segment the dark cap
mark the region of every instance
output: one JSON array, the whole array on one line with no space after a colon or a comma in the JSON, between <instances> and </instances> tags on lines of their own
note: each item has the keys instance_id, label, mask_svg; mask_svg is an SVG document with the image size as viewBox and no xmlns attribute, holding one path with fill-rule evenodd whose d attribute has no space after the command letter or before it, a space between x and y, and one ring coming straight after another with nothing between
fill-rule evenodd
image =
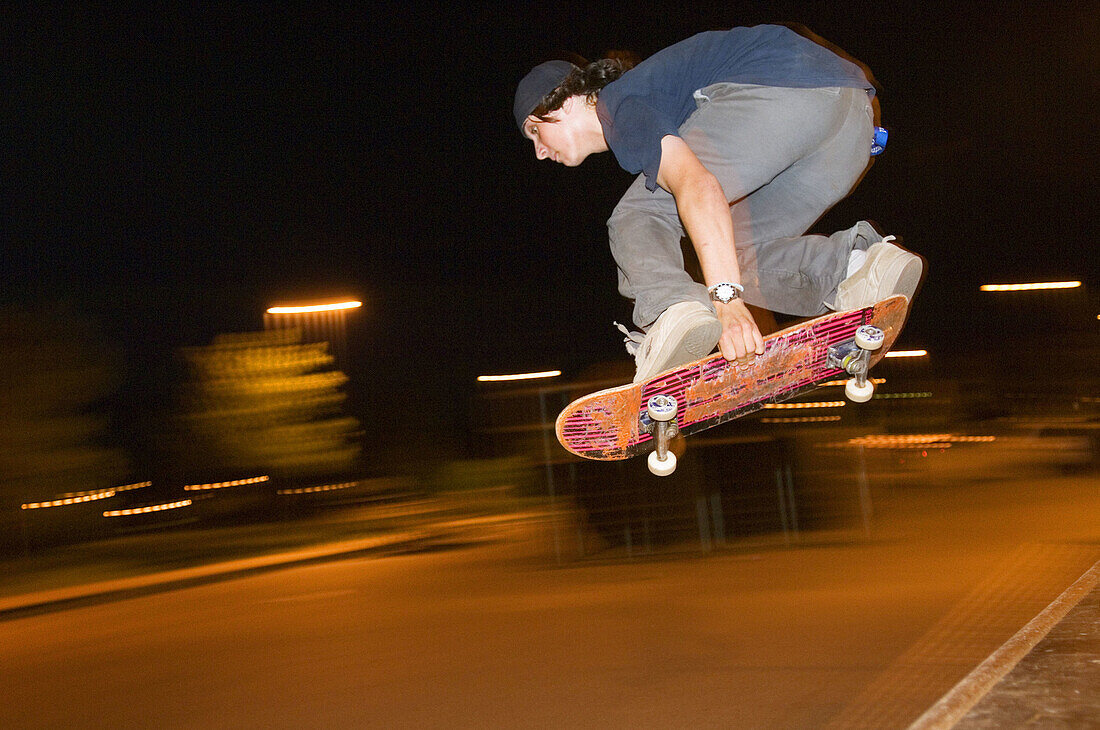
<instances>
[{"instance_id":1,"label":"dark cap","mask_svg":"<svg viewBox=\"0 0 1100 730\"><path fill-rule=\"evenodd\" d=\"M513 111L519 130L523 131L524 123L529 115L539 105L543 98L561 84L567 75L578 67L566 61L556 60L542 63L530 71L520 82L516 91Z\"/></svg>"}]
</instances>

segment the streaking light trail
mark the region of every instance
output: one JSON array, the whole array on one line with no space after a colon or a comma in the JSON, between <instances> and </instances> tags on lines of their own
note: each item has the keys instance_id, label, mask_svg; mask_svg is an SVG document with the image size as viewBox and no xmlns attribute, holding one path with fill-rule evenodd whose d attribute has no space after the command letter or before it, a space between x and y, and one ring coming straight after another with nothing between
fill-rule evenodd
<instances>
[{"instance_id":1,"label":"streaking light trail","mask_svg":"<svg viewBox=\"0 0 1100 730\"><path fill-rule=\"evenodd\" d=\"M507 375L484 375L476 377L478 382L500 382L524 380L539 379L556 377L561 375L561 370L552 370L548 371Z\"/></svg>"},{"instance_id":2,"label":"streaking light trail","mask_svg":"<svg viewBox=\"0 0 1100 730\"><path fill-rule=\"evenodd\" d=\"M1045 290L1068 289L1077 288L1081 286L1081 281L1067 281L1063 282L1050 282L1034 283L1012 284L987 284L980 287L980 291L991 292L1026 291Z\"/></svg>"},{"instance_id":3,"label":"streaking light trail","mask_svg":"<svg viewBox=\"0 0 1100 730\"><path fill-rule=\"evenodd\" d=\"M299 306L276 306L268 309L266 313L273 314L292 314L321 312L354 309L362 306L362 302L358 301L348 301L339 303Z\"/></svg>"}]
</instances>

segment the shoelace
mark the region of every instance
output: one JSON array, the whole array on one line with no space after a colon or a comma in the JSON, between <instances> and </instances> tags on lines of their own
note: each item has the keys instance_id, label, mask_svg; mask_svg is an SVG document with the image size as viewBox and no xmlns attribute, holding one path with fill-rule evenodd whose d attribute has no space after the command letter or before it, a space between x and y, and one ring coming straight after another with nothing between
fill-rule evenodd
<instances>
[{"instance_id":1,"label":"shoelace","mask_svg":"<svg viewBox=\"0 0 1100 730\"><path fill-rule=\"evenodd\" d=\"M625 335L624 342L625 348L629 355L636 357L639 350L645 338L645 334L641 332L629 330L627 327L616 321L612 323L617 327L619 331Z\"/></svg>"}]
</instances>

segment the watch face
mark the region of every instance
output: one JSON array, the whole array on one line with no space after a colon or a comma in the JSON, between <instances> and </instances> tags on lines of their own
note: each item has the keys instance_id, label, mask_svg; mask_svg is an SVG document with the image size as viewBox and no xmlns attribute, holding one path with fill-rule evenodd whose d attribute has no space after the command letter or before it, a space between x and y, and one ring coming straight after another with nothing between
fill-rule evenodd
<instances>
[{"instance_id":1,"label":"watch face","mask_svg":"<svg viewBox=\"0 0 1100 730\"><path fill-rule=\"evenodd\" d=\"M718 284L713 290L713 298L723 303L727 303L733 299L736 294L736 289L728 284Z\"/></svg>"}]
</instances>

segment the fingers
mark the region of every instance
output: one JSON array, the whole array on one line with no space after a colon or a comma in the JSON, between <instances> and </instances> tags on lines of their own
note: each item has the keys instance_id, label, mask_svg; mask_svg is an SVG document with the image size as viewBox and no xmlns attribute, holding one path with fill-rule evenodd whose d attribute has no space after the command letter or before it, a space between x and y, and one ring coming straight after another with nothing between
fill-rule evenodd
<instances>
[{"instance_id":1,"label":"fingers","mask_svg":"<svg viewBox=\"0 0 1100 730\"><path fill-rule=\"evenodd\" d=\"M724 358L730 361L737 361L741 364L746 365L752 362L755 357L763 353L763 338L757 326L751 320L747 323L743 323L741 327L726 328L720 341L720 348Z\"/></svg>"},{"instance_id":2,"label":"fingers","mask_svg":"<svg viewBox=\"0 0 1100 730\"><path fill-rule=\"evenodd\" d=\"M724 358L730 361L736 361L743 366L750 364L756 356L762 354L764 350L763 337L751 314L741 301L736 301L724 306L719 306L719 317L723 324L723 331L719 343L720 350Z\"/></svg>"},{"instance_id":3,"label":"fingers","mask_svg":"<svg viewBox=\"0 0 1100 730\"><path fill-rule=\"evenodd\" d=\"M758 328L751 318L746 322L738 322L726 327L719 342L720 350L724 358L730 361L736 361L742 365L748 365L759 355L763 354L764 348L763 336Z\"/></svg>"},{"instance_id":4,"label":"fingers","mask_svg":"<svg viewBox=\"0 0 1100 730\"><path fill-rule=\"evenodd\" d=\"M739 365L746 366L753 362L759 353L753 348L746 348L742 341L734 341L736 342L723 343L721 350L724 358L729 361L736 361Z\"/></svg>"}]
</instances>

